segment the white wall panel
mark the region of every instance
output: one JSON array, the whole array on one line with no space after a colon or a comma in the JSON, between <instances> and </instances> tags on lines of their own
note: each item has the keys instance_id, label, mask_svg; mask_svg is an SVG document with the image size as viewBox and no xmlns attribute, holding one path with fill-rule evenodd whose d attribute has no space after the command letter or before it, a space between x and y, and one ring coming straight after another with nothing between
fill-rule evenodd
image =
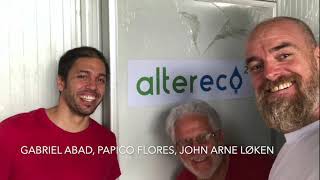
<instances>
[{"instance_id":1,"label":"white wall panel","mask_svg":"<svg viewBox=\"0 0 320 180\"><path fill-rule=\"evenodd\" d=\"M289 16L298 18L306 22L311 28L314 33L317 40L319 43L319 0L278 0L277 2L277 6L278 16Z\"/></svg>"},{"instance_id":2,"label":"white wall panel","mask_svg":"<svg viewBox=\"0 0 320 180\"><path fill-rule=\"evenodd\" d=\"M38 63L37 60L37 21L36 0L26 1L23 9L23 13L22 17L24 18L23 25L23 55L22 59L24 60L23 75L24 78L22 79L24 87L31 87L29 88L24 88L23 101L29 104L38 104L39 100L39 83L38 85L39 79L38 68L36 68Z\"/></svg>"},{"instance_id":3,"label":"white wall panel","mask_svg":"<svg viewBox=\"0 0 320 180\"><path fill-rule=\"evenodd\" d=\"M8 117L17 113L28 111L41 107L47 108L53 106L57 103L58 93L55 82L57 74L57 66L59 58L66 50L82 45L89 45L100 48L100 43L99 39L100 31L98 23L100 19L99 0L89 1L85 4L81 4L80 0L12 0L8 1L4 0L0 0L0 20L1 24L0 33L0 78L1 82L0 97L0 121ZM102 111L101 105L93 116L100 124L102 120ZM92 27L83 34L81 29L83 26ZM81 9L87 9L86 13L81 15ZM95 7L89 9L87 7ZM86 41L81 40L86 38Z\"/></svg>"},{"instance_id":4,"label":"white wall panel","mask_svg":"<svg viewBox=\"0 0 320 180\"><path fill-rule=\"evenodd\" d=\"M20 6L16 6L16 11L10 18L9 23L8 21L9 27L9 44L8 42L9 50L9 78L10 98L9 102L16 105L15 107L10 107L10 110L15 110L16 108L20 108L25 109L24 102L23 103L25 89L23 88L24 84L24 66L26 62L23 58L23 49L24 29L23 25L25 20L23 8L23 4ZM17 3L18 4L20 3L16 0L14 1L10 1L9 5L9 9L11 9L10 14Z\"/></svg>"},{"instance_id":5,"label":"white wall panel","mask_svg":"<svg viewBox=\"0 0 320 180\"><path fill-rule=\"evenodd\" d=\"M101 35L100 28L101 24L100 19L100 1L98 0L81 0L81 15L83 18L82 29L81 27L82 33L82 43L85 44L99 48L101 47L101 39L100 41Z\"/></svg>"},{"instance_id":6,"label":"white wall panel","mask_svg":"<svg viewBox=\"0 0 320 180\"><path fill-rule=\"evenodd\" d=\"M10 64L9 60L10 56L9 47L9 28L8 23L9 25L9 19L7 18L6 17L9 11L8 8L1 8L3 6L0 6L0 19L1 24L3 24L0 29L0 69L1 67L0 74L1 85L0 102L0 116L5 116L11 109L12 108L6 105L10 100Z\"/></svg>"},{"instance_id":7,"label":"white wall panel","mask_svg":"<svg viewBox=\"0 0 320 180\"><path fill-rule=\"evenodd\" d=\"M37 44L38 44L37 48L38 52L37 57L38 62L37 66L39 75L38 79L39 103L39 107L45 107L49 105L54 105L58 96L56 90L55 81L55 77L54 75L57 71L56 62L51 54L51 23L50 18L51 14L50 5L50 0L41 0L37 2ZM49 93L51 96L48 97ZM46 85L44 89L44 84Z\"/></svg>"}]
</instances>

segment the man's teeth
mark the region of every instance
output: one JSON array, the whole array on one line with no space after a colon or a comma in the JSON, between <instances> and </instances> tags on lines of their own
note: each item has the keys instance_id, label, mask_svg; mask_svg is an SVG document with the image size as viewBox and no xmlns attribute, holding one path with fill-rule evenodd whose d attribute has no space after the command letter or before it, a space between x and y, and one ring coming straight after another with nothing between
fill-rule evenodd
<instances>
[{"instance_id":1,"label":"man's teeth","mask_svg":"<svg viewBox=\"0 0 320 180\"><path fill-rule=\"evenodd\" d=\"M88 102L90 102L96 99L94 96L80 96L82 99Z\"/></svg>"},{"instance_id":2,"label":"man's teeth","mask_svg":"<svg viewBox=\"0 0 320 180\"><path fill-rule=\"evenodd\" d=\"M287 88L291 86L292 86L292 82L285 82L287 83L282 83L276 86L272 87L270 91L273 93L274 92L276 92Z\"/></svg>"},{"instance_id":3,"label":"man's teeth","mask_svg":"<svg viewBox=\"0 0 320 180\"><path fill-rule=\"evenodd\" d=\"M202 157L193 158L193 161L200 162L205 160L206 158L206 156L200 156Z\"/></svg>"}]
</instances>

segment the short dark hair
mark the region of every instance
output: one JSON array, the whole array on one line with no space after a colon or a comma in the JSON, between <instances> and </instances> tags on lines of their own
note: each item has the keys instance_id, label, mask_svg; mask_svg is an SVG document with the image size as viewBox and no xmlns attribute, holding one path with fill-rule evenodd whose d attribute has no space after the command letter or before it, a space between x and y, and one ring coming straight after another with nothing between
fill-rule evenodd
<instances>
[{"instance_id":1,"label":"short dark hair","mask_svg":"<svg viewBox=\"0 0 320 180\"><path fill-rule=\"evenodd\" d=\"M67 51L66 53L62 55L59 61L58 68L58 75L65 81L67 80L68 74L71 68L76 61L80 58L86 57L91 58L96 58L101 60L104 64L107 77L108 77L109 73L109 67L104 56L102 52L101 52L95 48L86 46L81 46L83 47L78 47Z\"/></svg>"},{"instance_id":2,"label":"short dark hair","mask_svg":"<svg viewBox=\"0 0 320 180\"><path fill-rule=\"evenodd\" d=\"M254 31L259 28L265 25L266 25L277 22L289 21L295 23L302 31L305 35L306 40L308 40L308 42L312 47L316 47L317 46L317 42L313 33L309 26L303 21L299 19L293 17L283 16L279 16L277 17L271 18L264 21L260 23L255 27L253 31Z\"/></svg>"}]
</instances>

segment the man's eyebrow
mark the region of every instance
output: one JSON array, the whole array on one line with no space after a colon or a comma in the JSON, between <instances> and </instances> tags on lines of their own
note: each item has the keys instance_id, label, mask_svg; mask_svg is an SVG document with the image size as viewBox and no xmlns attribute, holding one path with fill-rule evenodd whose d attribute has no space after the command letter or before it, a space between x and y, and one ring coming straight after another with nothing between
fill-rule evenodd
<instances>
[{"instance_id":1,"label":"man's eyebrow","mask_svg":"<svg viewBox=\"0 0 320 180\"><path fill-rule=\"evenodd\" d=\"M99 76L102 76L106 78L108 76L105 74L100 73Z\"/></svg>"},{"instance_id":2,"label":"man's eyebrow","mask_svg":"<svg viewBox=\"0 0 320 180\"><path fill-rule=\"evenodd\" d=\"M90 71L84 70L79 70L79 73L83 73L90 74ZM107 75L103 73L99 73L99 76L107 77Z\"/></svg>"},{"instance_id":3,"label":"man's eyebrow","mask_svg":"<svg viewBox=\"0 0 320 180\"><path fill-rule=\"evenodd\" d=\"M84 73L89 74L89 71L83 70L79 70L79 73Z\"/></svg>"},{"instance_id":4,"label":"man's eyebrow","mask_svg":"<svg viewBox=\"0 0 320 180\"><path fill-rule=\"evenodd\" d=\"M246 58L246 64L247 66L250 62L259 60L261 58L259 58L255 56L250 56L252 57Z\"/></svg>"},{"instance_id":5,"label":"man's eyebrow","mask_svg":"<svg viewBox=\"0 0 320 180\"><path fill-rule=\"evenodd\" d=\"M292 47L296 48L297 47L293 44L289 42L282 42L281 44L271 48L269 51L270 53L273 52L274 52L287 47Z\"/></svg>"}]
</instances>

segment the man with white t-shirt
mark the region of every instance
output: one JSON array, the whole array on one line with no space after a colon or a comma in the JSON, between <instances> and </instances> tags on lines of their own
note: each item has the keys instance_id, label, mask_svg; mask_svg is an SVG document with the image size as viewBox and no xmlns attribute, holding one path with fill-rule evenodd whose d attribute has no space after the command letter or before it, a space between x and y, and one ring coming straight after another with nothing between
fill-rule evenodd
<instances>
[{"instance_id":1,"label":"man with white t-shirt","mask_svg":"<svg viewBox=\"0 0 320 180\"><path fill-rule=\"evenodd\" d=\"M274 180L319 180L319 64L320 58L319 51L319 47L309 27L303 21L289 17L277 17L265 21L256 26L249 36L246 48L246 64L252 79L252 83L255 91L258 109L269 127L276 129L285 134L286 142L280 151L269 175L269 179Z\"/></svg>"}]
</instances>

